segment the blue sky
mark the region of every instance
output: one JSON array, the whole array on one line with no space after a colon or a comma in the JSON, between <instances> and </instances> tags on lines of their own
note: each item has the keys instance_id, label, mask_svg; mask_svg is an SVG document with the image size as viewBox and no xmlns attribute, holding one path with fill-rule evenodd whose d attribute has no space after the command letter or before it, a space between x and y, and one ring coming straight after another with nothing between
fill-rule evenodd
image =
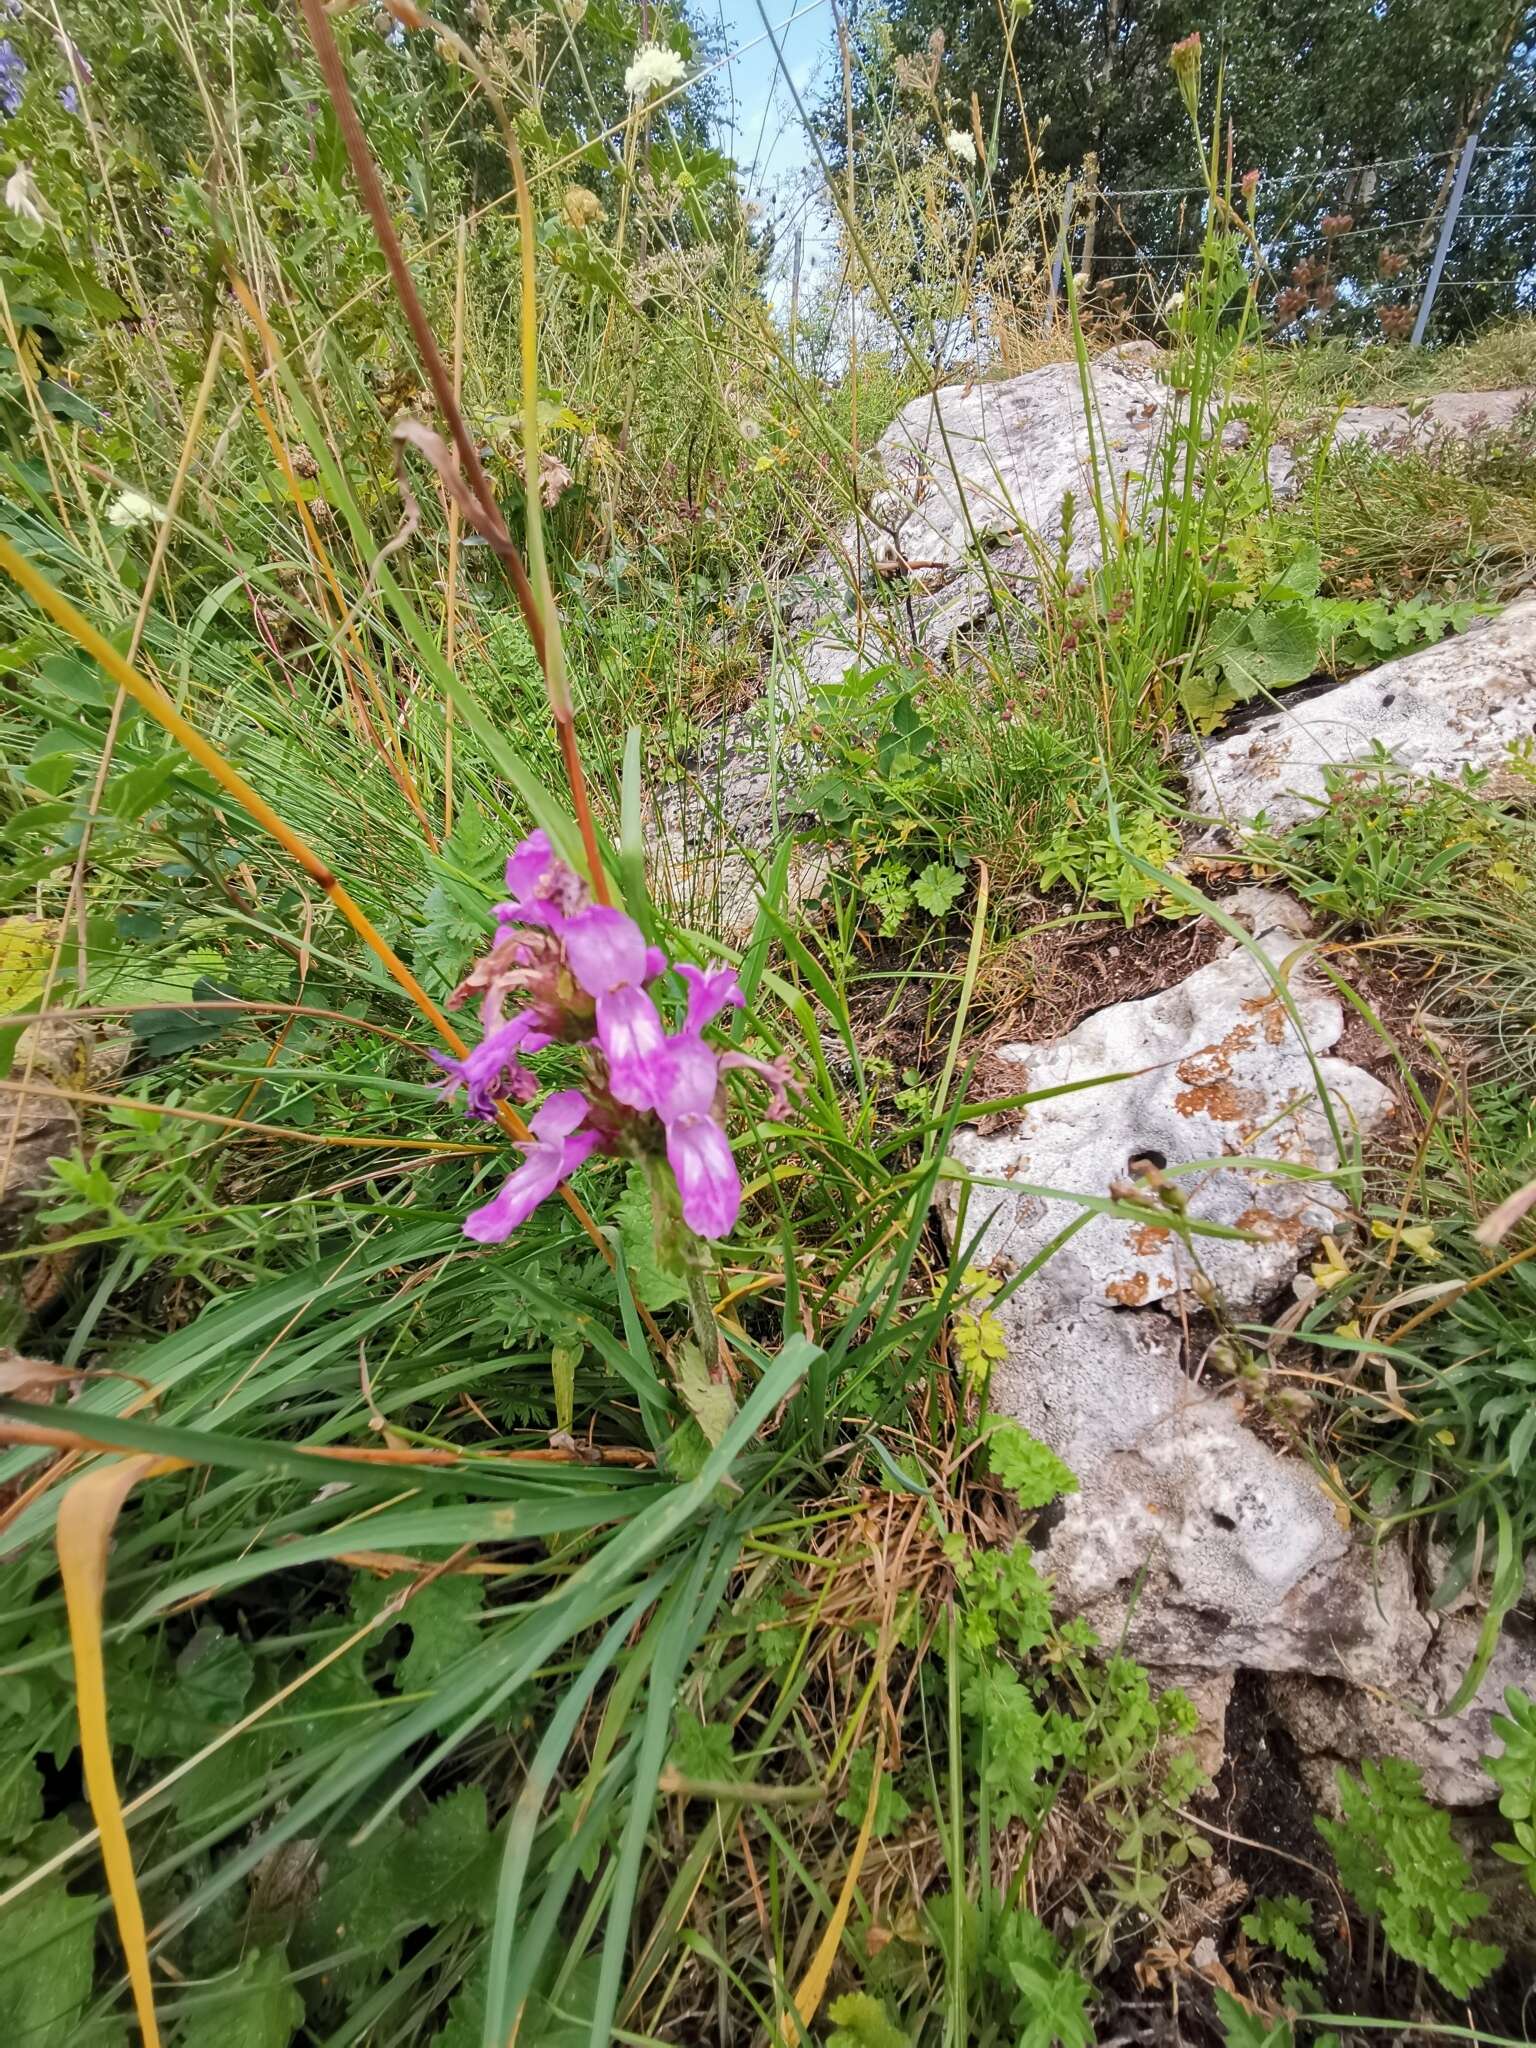
<instances>
[{"instance_id":1,"label":"blue sky","mask_svg":"<svg viewBox=\"0 0 1536 2048\"><path fill-rule=\"evenodd\" d=\"M698 0L701 15L719 20L726 49L753 46L721 73L721 145L736 161L746 195L767 206L780 230L775 270L785 273L774 299L786 294L794 221L805 218L806 230L801 292L807 293L829 248L822 223L803 212L803 197L815 159L765 33L756 0ZM831 75L835 59L831 11L823 0L764 0L769 22L775 30L785 64L808 108Z\"/></svg>"}]
</instances>

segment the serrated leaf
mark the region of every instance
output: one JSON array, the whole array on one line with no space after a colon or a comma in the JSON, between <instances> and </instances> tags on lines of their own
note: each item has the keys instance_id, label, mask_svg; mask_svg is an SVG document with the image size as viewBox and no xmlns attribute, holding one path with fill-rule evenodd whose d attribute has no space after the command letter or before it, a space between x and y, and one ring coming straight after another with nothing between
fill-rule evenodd
<instances>
[{"instance_id":1,"label":"serrated leaf","mask_svg":"<svg viewBox=\"0 0 1536 2048\"><path fill-rule=\"evenodd\" d=\"M1202 734L1213 732L1240 700L1240 693L1215 671L1203 669L1184 678L1179 687L1180 704L1191 726Z\"/></svg>"},{"instance_id":2,"label":"serrated leaf","mask_svg":"<svg viewBox=\"0 0 1536 2048\"><path fill-rule=\"evenodd\" d=\"M484 1607L484 1582L476 1577L460 1574L439 1578L411 1598L400 1618L412 1633L411 1648L398 1669L399 1689L409 1692L430 1689L437 1679L452 1669L481 1642L482 1634L478 1619Z\"/></svg>"},{"instance_id":3,"label":"serrated leaf","mask_svg":"<svg viewBox=\"0 0 1536 2048\"><path fill-rule=\"evenodd\" d=\"M83 2038L77 2025L91 1992L96 1922L100 1908L96 1900L71 1896L59 1882L29 1892L4 1912L4 1942L0 1949L0 2032L6 2040L32 2048L73 2048Z\"/></svg>"},{"instance_id":4,"label":"serrated leaf","mask_svg":"<svg viewBox=\"0 0 1536 2048\"><path fill-rule=\"evenodd\" d=\"M928 864L911 884L913 899L934 918L945 915L963 891L966 879L958 870L945 863L936 861Z\"/></svg>"},{"instance_id":5,"label":"serrated leaf","mask_svg":"<svg viewBox=\"0 0 1536 2048\"><path fill-rule=\"evenodd\" d=\"M233 1974L189 1999L179 2037L179 2048L287 2048L305 2017L304 2001L292 1983L286 1956L280 1948L247 1955Z\"/></svg>"},{"instance_id":6,"label":"serrated leaf","mask_svg":"<svg viewBox=\"0 0 1536 2048\"><path fill-rule=\"evenodd\" d=\"M679 1345L674 1355L677 1388L679 1393L709 1444L714 1447L719 1444L737 1411L735 1400L729 1388L710 1377L698 1346L690 1341Z\"/></svg>"},{"instance_id":7,"label":"serrated leaf","mask_svg":"<svg viewBox=\"0 0 1536 2048\"><path fill-rule=\"evenodd\" d=\"M993 1476L1015 1493L1021 1507L1031 1509L1043 1507L1056 1498L1078 1491L1077 1476L1045 1445L1012 1420L989 1413L983 1418L987 1449L988 1467Z\"/></svg>"},{"instance_id":8,"label":"serrated leaf","mask_svg":"<svg viewBox=\"0 0 1536 2048\"><path fill-rule=\"evenodd\" d=\"M631 1168L617 1211L626 1268L636 1297L651 1311L658 1311L687 1298L686 1279L664 1265L657 1254L651 1192L641 1171Z\"/></svg>"}]
</instances>

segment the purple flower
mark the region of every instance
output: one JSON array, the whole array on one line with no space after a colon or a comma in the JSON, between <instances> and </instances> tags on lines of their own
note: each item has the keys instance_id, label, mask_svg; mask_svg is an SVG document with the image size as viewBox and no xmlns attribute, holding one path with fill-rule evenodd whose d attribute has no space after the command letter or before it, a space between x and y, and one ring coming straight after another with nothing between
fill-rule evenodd
<instances>
[{"instance_id":1,"label":"purple flower","mask_svg":"<svg viewBox=\"0 0 1536 2048\"><path fill-rule=\"evenodd\" d=\"M654 1109L669 1044L655 1004L641 986L652 966L652 955L637 924L623 913L608 906L591 906L566 921L561 934L570 971L581 990L595 999L597 1038L607 1061L609 1090L617 1102L636 1110Z\"/></svg>"},{"instance_id":2,"label":"purple flower","mask_svg":"<svg viewBox=\"0 0 1536 2048\"><path fill-rule=\"evenodd\" d=\"M537 1079L517 1058L518 1051L536 1052L551 1043L551 1035L541 1028L536 1012L526 1009L495 1028L461 1061L432 1048L427 1055L449 1076L443 1087L444 1099L450 1098L461 1085L466 1089L466 1115L477 1120L493 1120L498 1098L528 1103L538 1091Z\"/></svg>"},{"instance_id":3,"label":"purple flower","mask_svg":"<svg viewBox=\"0 0 1536 2048\"><path fill-rule=\"evenodd\" d=\"M702 969L689 963L679 963L676 970L689 989L684 1032L696 1036L726 1007L741 1007L745 1000L733 970L727 967Z\"/></svg>"},{"instance_id":4,"label":"purple flower","mask_svg":"<svg viewBox=\"0 0 1536 2048\"><path fill-rule=\"evenodd\" d=\"M523 1144L524 1163L511 1174L494 1198L465 1217L464 1231L472 1240L486 1244L503 1242L587 1157L600 1140L598 1132L579 1129L589 1107L580 1090L564 1090L551 1095L531 1120L532 1139Z\"/></svg>"},{"instance_id":5,"label":"purple flower","mask_svg":"<svg viewBox=\"0 0 1536 2048\"><path fill-rule=\"evenodd\" d=\"M684 1222L701 1237L725 1237L735 1226L741 1203L740 1180L728 1138L715 1113L719 1087L719 1060L698 1036L685 1032L670 1041L654 1105L665 1129L667 1157L677 1183Z\"/></svg>"},{"instance_id":6,"label":"purple flower","mask_svg":"<svg viewBox=\"0 0 1536 2048\"><path fill-rule=\"evenodd\" d=\"M566 917L578 911L586 901L586 891L578 875L555 852L547 833L538 829L523 840L508 859L504 876L511 901L497 906L496 915L500 923L530 923L560 929Z\"/></svg>"},{"instance_id":7,"label":"purple flower","mask_svg":"<svg viewBox=\"0 0 1536 2048\"><path fill-rule=\"evenodd\" d=\"M79 100L77 88L72 84L68 84L59 90L59 97L61 104L66 112L74 115L79 113Z\"/></svg>"},{"instance_id":8,"label":"purple flower","mask_svg":"<svg viewBox=\"0 0 1536 2048\"><path fill-rule=\"evenodd\" d=\"M0 39L0 108L8 118L18 114L23 102L24 84L28 69L26 63L9 38Z\"/></svg>"}]
</instances>

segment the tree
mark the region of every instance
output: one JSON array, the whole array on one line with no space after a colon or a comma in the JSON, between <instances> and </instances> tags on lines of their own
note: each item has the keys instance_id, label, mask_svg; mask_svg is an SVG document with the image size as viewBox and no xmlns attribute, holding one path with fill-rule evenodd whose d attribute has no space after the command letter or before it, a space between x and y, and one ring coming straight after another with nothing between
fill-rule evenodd
<instances>
[{"instance_id":1,"label":"tree","mask_svg":"<svg viewBox=\"0 0 1536 2048\"><path fill-rule=\"evenodd\" d=\"M1166 62L1171 44L1196 28L1204 41L1204 118L1213 115L1218 74L1236 174L1260 170L1259 226L1279 289L1302 263L1304 307L1321 298L1337 318L1365 322L1375 300L1415 299L1450 191L1457 154L1474 127L1481 145L1447 269L1439 331L1455 332L1489 313L1536 302L1536 11L1528 0L1038 0L1034 9L1000 0L886 0L851 17L863 84L860 124L870 132L894 83L895 60L927 52L936 33L944 40L937 85L941 105L966 128L975 93L984 133L995 131L994 189L1000 204L1028 173L1027 119L1041 171L1082 176L1085 160L1095 156L1102 202L1090 250L1094 274L1102 280L1143 265L1171 276L1199 236L1192 139ZM840 161L841 116L828 112L827 148ZM1472 281L1500 280L1494 293Z\"/></svg>"}]
</instances>

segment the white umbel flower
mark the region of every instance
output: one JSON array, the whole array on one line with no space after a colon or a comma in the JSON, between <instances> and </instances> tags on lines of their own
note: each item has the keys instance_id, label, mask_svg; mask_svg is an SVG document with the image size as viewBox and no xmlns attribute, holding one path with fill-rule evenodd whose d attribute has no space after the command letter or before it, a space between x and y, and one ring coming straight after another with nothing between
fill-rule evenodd
<instances>
[{"instance_id":1,"label":"white umbel flower","mask_svg":"<svg viewBox=\"0 0 1536 2048\"><path fill-rule=\"evenodd\" d=\"M626 70L624 81L625 92L631 102L642 102L656 92L667 90L681 81L686 74L686 65L679 53L664 45L649 42L638 49L634 60Z\"/></svg>"},{"instance_id":2,"label":"white umbel flower","mask_svg":"<svg viewBox=\"0 0 1536 2048\"><path fill-rule=\"evenodd\" d=\"M950 130L945 137L945 147L950 154L973 168L977 165L978 157L974 140L969 134L959 130Z\"/></svg>"},{"instance_id":3,"label":"white umbel flower","mask_svg":"<svg viewBox=\"0 0 1536 2048\"><path fill-rule=\"evenodd\" d=\"M108 505L105 516L108 524L117 529L129 529L149 522L162 523L167 516L164 509L142 494L131 489L125 489Z\"/></svg>"},{"instance_id":4,"label":"white umbel flower","mask_svg":"<svg viewBox=\"0 0 1536 2048\"><path fill-rule=\"evenodd\" d=\"M23 160L7 182L4 195L7 208L16 216L40 226L47 225L42 196L28 164Z\"/></svg>"}]
</instances>

